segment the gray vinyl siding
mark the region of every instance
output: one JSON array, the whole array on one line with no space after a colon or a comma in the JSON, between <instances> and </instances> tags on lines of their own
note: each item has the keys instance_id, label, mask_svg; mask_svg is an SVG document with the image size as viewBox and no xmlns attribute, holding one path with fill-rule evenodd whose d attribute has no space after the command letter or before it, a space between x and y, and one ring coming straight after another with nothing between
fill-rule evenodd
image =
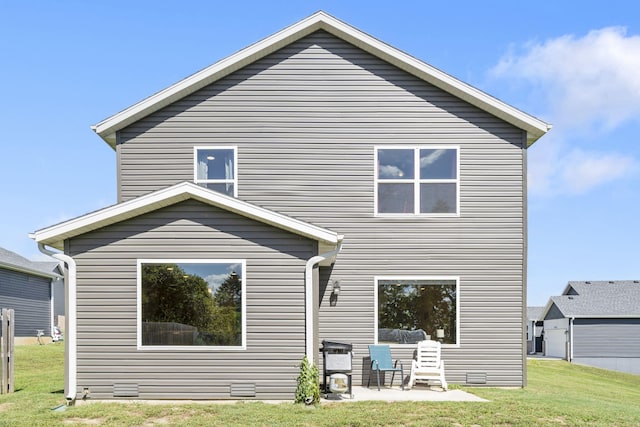
<instances>
[{"instance_id":1,"label":"gray vinyl siding","mask_svg":"<svg viewBox=\"0 0 640 427\"><path fill-rule=\"evenodd\" d=\"M36 276L17 271L0 268L0 308L14 309L15 320L15 337L36 337L37 330L41 329L47 337L51 334L51 326L50 279Z\"/></svg>"},{"instance_id":2,"label":"gray vinyl siding","mask_svg":"<svg viewBox=\"0 0 640 427\"><path fill-rule=\"evenodd\" d=\"M640 319L574 319L573 324L573 348L574 358L583 357L631 357L640 358Z\"/></svg>"},{"instance_id":3,"label":"gray vinyl siding","mask_svg":"<svg viewBox=\"0 0 640 427\"><path fill-rule=\"evenodd\" d=\"M602 368L636 374L640 374L640 340L636 337L640 336L640 319L574 319L573 326L573 362Z\"/></svg>"},{"instance_id":4,"label":"gray vinyl siding","mask_svg":"<svg viewBox=\"0 0 640 427\"><path fill-rule=\"evenodd\" d=\"M345 234L344 246L329 276L342 282L342 290L336 305L330 307L328 290L322 296L319 311L319 338L349 342L355 344L354 382L360 381L368 344L374 343L374 276L428 275L460 277L460 347L443 349L448 381L464 384L467 373L486 373L487 385L522 386L524 377L523 340L525 230L524 225L524 132L328 34L319 31L155 113L120 132L118 150L121 202L178 182L193 180L193 145L229 145L238 147L238 198ZM460 147L460 215L451 217L386 217L374 215L374 152L376 145L436 144ZM412 349L394 347L394 353L408 362Z\"/></svg>"},{"instance_id":5,"label":"gray vinyl siding","mask_svg":"<svg viewBox=\"0 0 640 427\"><path fill-rule=\"evenodd\" d=\"M317 252L318 243L201 203L190 200L71 239L65 245L77 261L78 275L77 293L78 321L78 392L88 387L92 398L107 399L135 389L140 399L227 399L231 397L231 389L254 389L261 399L293 399L299 364L305 351L304 274L306 260ZM137 259L241 259L246 261L246 333L247 343L246 350L137 350L136 321Z\"/></svg>"}]
</instances>

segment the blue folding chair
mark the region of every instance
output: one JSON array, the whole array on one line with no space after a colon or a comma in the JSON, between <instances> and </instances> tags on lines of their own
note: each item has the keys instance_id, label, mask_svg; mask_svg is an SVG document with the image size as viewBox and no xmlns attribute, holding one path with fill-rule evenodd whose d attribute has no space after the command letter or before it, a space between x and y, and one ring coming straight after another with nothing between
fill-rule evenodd
<instances>
[{"instance_id":1,"label":"blue folding chair","mask_svg":"<svg viewBox=\"0 0 640 427\"><path fill-rule=\"evenodd\" d=\"M378 391L380 388L380 373L383 372L383 380L386 372L392 371L392 376L390 386L393 386L394 377L396 372L401 372L401 387L404 391L404 372L402 363L397 360L393 363L390 348L388 345L368 345L371 362L371 369L367 385L369 387L372 374L374 370L376 371ZM401 364L399 368L397 367L398 363Z\"/></svg>"}]
</instances>

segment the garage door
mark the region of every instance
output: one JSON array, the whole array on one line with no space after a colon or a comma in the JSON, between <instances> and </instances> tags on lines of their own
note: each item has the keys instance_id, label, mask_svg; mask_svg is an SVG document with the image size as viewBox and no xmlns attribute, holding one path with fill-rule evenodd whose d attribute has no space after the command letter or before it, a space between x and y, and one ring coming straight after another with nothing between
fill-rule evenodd
<instances>
[{"instance_id":1,"label":"garage door","mask_svg":"<svg viewBox=\"0 0 640 427\"><path fill-rule=\"evenodd\" d=\"M545 355L552 357L558 357L566 360L566 329L550 329L544 331L545 339Z\"/></svg>"}]
</instances>

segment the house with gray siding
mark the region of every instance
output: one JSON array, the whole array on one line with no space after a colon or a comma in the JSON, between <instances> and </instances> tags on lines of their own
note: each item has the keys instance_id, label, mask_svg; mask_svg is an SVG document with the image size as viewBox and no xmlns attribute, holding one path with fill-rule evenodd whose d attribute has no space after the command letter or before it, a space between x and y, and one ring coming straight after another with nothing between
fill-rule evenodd
<instances>
[{"instance_id":1,"label":"house with gray siding","mask_svg":"<svg viewBox=\"0 0 640 427\"><path fill-rule=\"evenodd\" d=\"M193 399L293 399L300 362L304 354L319 365L321 340L353 344L353 381L360 382L368 375L367 344L389 343L395 357L410 363L416 342L395 337L437 337L442 340L448 380L453 383L519 387L526 385L526 149L550 129L547 124L323 12L318 12L96 124L92 129L117 152L118 198L116 205L32 233L41 250L65 262L69 270L69 294L74 297L68 317L69 364L66 396L73 400L87 390L92 398Z\"/></svg>"},{"instance_id":2,"label":"house with gray siding","mask_svg":"<svg viewBox=\"0 0 640 427\"><path fill-rule=\"evenodd\" d=\"M57 262L38 262L29 260L16 253L0 247L0 308L14 309L14 326L15 340L16 344L37 342L37 331L42 331L41 341L51 340L53 327L57 325L58 316L64 315L64 307L63 278Z\"/></svg>"},{"instance_id":3,"label":"house with gray siding","mask_svg":"<svg viewBox=\"0 0 640 427\"><path fill-rule=\"evenodd\" d=\"M640 342L637 338L640 334L640 280L626 280L624 281L570 281L560 296L551 297L542 314L544 321L545 355L564 359L577 363L608 369L640 374Z\"/></svg>"}]
</instances>

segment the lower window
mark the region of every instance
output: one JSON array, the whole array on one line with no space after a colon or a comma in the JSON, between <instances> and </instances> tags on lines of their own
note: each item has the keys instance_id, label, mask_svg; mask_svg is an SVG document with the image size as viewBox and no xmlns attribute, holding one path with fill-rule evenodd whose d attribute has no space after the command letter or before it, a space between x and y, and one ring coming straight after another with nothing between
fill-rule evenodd
<instances>
[{"instance_id":1,"label":"lower window","mask_svg":"<svg viewBox=\"0 0 640 427\"><path fill-rule=\"evenodd\" d=\"M244 296L245 285L243 280L245 268L244 261L234 260L140 260L138 264L138 342L141 347L207 347L240 348L244 347L245 311Z\"/></svg>"},{"instance_id":2,"label":"lower window","mask_svg":"<svg viewBox=\"0 0 640 427\"><path fill-rule=\"evenodd\" d=\"M458 328L458 278L418 278L377 278L377 339L379 343L412 344L425 339L437 340L445 344L457 344Z\"/></svg>"}]
</instances>

